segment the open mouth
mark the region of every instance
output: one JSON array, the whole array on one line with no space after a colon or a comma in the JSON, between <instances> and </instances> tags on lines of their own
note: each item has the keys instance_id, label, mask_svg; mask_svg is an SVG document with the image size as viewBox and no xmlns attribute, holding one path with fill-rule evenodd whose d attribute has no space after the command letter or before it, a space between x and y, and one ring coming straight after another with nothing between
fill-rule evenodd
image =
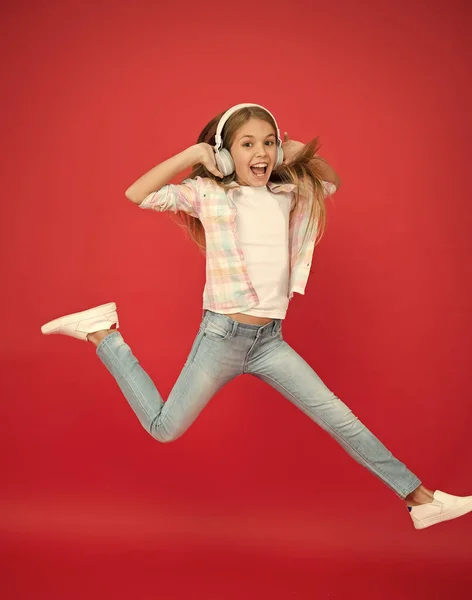
<instances>
[{"instance_id":1,"label":"open mouth","mask_svg":"<svg viewBox=\"0 0 472 600\"><path fill-rule=\"evenodd\" d=\"M265 175L267 171L268 165L267 163L257 163L257 164L250 166L250 169L256 178L263 178Z\"/></svg>"}]
</instances>

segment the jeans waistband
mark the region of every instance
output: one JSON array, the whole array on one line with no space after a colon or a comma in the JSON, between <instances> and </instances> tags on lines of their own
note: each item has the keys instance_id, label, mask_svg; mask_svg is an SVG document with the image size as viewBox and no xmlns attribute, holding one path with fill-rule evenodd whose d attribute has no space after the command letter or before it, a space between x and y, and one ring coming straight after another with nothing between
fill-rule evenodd
<instances>
[{"instance_id":1,"label":"jeans waistband","mask_svg":"<svg viewBox=\"0 0 472 600\"><path fill-rule=\"evenodd\" d=\"M218 323L221 327L230 332L230 336L233 337L236 335L245 335L252 337L273 336L282 330L282 319L275 319L264 325L260 325L241 323L224 314L218 313L205 309L202 314L202 319L204 323L208 323L209 321Z\"/></svg>"}]
</instances>

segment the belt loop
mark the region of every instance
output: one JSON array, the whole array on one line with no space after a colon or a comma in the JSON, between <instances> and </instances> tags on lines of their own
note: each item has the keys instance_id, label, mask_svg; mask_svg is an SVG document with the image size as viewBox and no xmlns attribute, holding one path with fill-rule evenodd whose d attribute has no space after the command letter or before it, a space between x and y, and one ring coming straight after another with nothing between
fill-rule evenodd
<instances>
[{"instance_id":1,"label":"belt loop","mask_svg":"<svg viewBox=\"0 0 472 600\"><path fill-rule=\"evenodd\" d=\"M231 329L231 333L230 334L231 338L234 338L237 332L238 326L238 322L235 320L234 319L232 325Z\"/></svg>"}]
</instances>

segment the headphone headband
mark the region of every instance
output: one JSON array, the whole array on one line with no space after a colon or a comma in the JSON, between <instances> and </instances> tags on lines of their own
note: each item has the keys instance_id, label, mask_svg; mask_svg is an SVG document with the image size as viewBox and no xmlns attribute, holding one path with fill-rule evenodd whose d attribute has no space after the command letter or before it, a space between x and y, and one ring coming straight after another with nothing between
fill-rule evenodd
<instances>
[{"instance_id":1,"label":"headphone headband","mask_svg":"<svg viewBox=\"0 0 472 600\"><path fill-rule=\"evenodd\" d=\"M246 103L236 105L226 111L221 118L218 124L215 136L215 150L216 152L221 149L222 145L222 138L221 134L225 124L232 115L239 110L243 108L250 107L257 107L261 108L267 112L272 118L274 122L276 127L277 137L278 146L281 147L282 143L278 126L277 122L272 114L264 107L258 104Z\"/></svg>"}]
</instances>

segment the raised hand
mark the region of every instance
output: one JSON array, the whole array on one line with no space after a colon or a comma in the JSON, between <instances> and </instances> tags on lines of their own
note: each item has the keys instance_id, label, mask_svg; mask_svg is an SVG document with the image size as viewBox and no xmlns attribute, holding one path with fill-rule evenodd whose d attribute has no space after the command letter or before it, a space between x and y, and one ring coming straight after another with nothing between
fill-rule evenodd
<instances>
[{"instance_id":1,"label":"raised hand","mask_svg":"<svg viewBox=\"0 0 472 600\"><path fill-rule=\"evenodd\" d=\"M290 140L288 136L288 132L284 132L284 140L282 144L282 148L284 153L284 157L283 164L287 164L291 163L294 157L301 148L305 145L301 142L293 140Z\"/></svg>"},{"instance_id":2,"label":"raised hand","mask_svg":"<svg viewBox=\"0 0 472 600\"><path fill-rule=\"evenodd\" d=\"M197 144L199 151L199 158L198 163L206 167L207 170L219 178L223 178L224 176L217 168L214 147L205 142Z\"/></svg>"}]
</instances>

